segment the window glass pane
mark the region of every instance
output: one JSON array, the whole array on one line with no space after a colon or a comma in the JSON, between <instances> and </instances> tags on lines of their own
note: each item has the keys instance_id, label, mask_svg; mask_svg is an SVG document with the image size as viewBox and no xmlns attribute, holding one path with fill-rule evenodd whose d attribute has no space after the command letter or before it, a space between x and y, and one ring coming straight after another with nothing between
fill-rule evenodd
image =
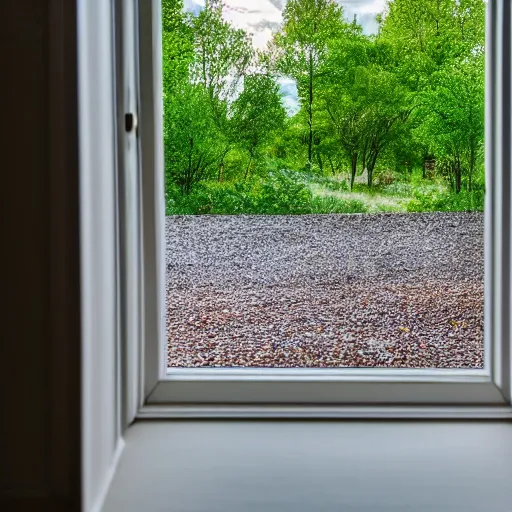
<instances>
[{"instance_id":1,"label":"window glass pane","mask_svg":"<svg viewBox=\"0 0 512 512\"><path fill-rule=\"evenodd\" d=\"M166 288L169 367L325 367L483 368L483 334L484 76L485 2L479 0L263 0L163 0L163 74L167 265Z\"/></svg>"}]
</instances>

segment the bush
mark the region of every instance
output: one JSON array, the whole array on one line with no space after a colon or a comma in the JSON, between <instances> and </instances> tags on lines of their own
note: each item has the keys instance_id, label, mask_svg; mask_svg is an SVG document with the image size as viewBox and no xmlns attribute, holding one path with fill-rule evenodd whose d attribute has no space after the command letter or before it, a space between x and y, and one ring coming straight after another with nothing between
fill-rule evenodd
<instances>
[{"instance_id":1,"label":"bush","mask_svg":"<svg viewBox=\"0 0 512 512\"><path fill-rule=\"evenodd\" d=\"M411 184L403 182L393 182L393 183L382 188L382 193L389 195L396 196L413 196L414 187Z\"/></svg>"},{"instance_id":2,"label":"bush","mask_svg":"<svg viewBox=\"0 0 512 512\"><path fill-rule=\"evenodd\" d=\"M274 214L299 214L310 213L310 206L312 198L312 194L308 187L302 183L294 181L294 180L282 173L274 173L269 180L263 183L259 197L259 208L257 213Z\"/></svg>"},{"instance_id":3,"label":"bush","mask_svg":"<svg viewBox=\"0 0 512 512\"><path fill-rule=\"evenodd\" d=\"M257 180L233 183L219 183L213 182L203 183L195 187L189 195L182 195L177 188L168 189L166 201L166 215L233 214L294 214L309 213L312 194L306 186L296 182L281 174L275 174L264 182Z\"/></svg>"},{"instance_id":4,"label":"bush","mask_svg":"<svg viewBox=\"0 0 512 512\"><path fill-rule=\"evenodd\" d=\"M330 178L318 177L320 178L313 179L312 182L316 183L321 186L328 190L336 192L345 192L349 191L349 185L346 180L342 180Z\"/></svg>"},{"instance_id":5,"label":"bush","mask_svg":"<svg viewBox=\"0 0 512 512\"><path fill-rule=\"evenodd\" d=\"M375 184L378 186L384 187L389 186L394 183L398 180L398 177L396 173L390 170L384 170L377 175L375 179Z\"/></svg>"},{"instance_id":6,"label":"bush","mask_svg":"<svg viewBox=\"0 0 512 512\"><path fill-rule=\"evenodd\" d=\"M333 197L316 197L312 200L311 207L311 213L318 214L341 214L362 213L366 213L368 210L367 206L361 201L352 199L344 200Z\"/></svg>"},{"instance_id":7,"label":"bush","mask_svg":"<svg viewBox=\"0 0 512 512\"><path fill-rule=\"evenodd\" d=\"M394 198L389 205L377 197L377 207L370 201L350 198L350 194L314 195L310 188L311 183L318 184L325 188L345 192L346 183L332 178L318 177L289 170L267 170L266 176L255 176L247 182L206 182L196 185L189 194L183 194L176 185L169 185L166 192L166 215L200 215L204 214L221 215L251 214L276 215L366 213L372 211L401 211L405 209L410 212L445 211L482 211L484 206L484 190L476 190L470 193L464 191L458 194L449 191L443 183L423 180L413 183L396 182L381 188L368 189L365 185L358 184L354 191L369 197L374 197L380 193L401 198L398 204Z\"/></svg>"},{"instance_id":8,"label":"bush","mask_svg":"<svg viewBox=\"0 0 512 512\"><path fill-rule=\"evenodd\" d=\"M301 181L297 182L292 172L274 172L264 181L255 179L247 182L227 183L212 182L199 184L187 195L183 195L176 186L168 188L166 198L166 215L191 215L212 214L221 215L244 214L283 215L294 214L365 213L367 209L363 202L358 200L314 197L308 186Z\"/></svg>"},{"instance_id":9,"label":"bush","mask_svg":"<svg viewBox=\"0 0 512 512\"><path fill-rule=\"evenodd\" d=\"M428 194L415 190L414 199L409 202L407 206L407 211L412 212L439 211L483 211L484 207L484 197L485 195L483 191L476 191L470 192L462 191L458 194L451 192Z\"/></svg>"},{"instance_id":10,"label":"bush","mask_svg":"<svg viewBox=\"0 0 512 512\"><path fill-rule=\"evenodd\" d=\"M166 215L190 215L213 214L232 214L253 213L258 209L256 198L250 184L240 183L230 184L216 183L203 183L194 188L190 194L186 195L182 195L179 191L175 189L168 191L166 202Z\"/></svg>"}]
</instances>

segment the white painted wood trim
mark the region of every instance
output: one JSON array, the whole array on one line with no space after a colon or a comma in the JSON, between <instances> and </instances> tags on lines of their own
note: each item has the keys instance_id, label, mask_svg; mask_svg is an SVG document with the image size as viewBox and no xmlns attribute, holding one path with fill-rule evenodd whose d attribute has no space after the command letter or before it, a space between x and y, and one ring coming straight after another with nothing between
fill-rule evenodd
<instances>
[{"instance_id":1,"label":"white painted wood trim","mask_svg":"<svg viewBox=\"0 0 512 512\"><path fill-rule=\"evenodd\" d=\"M165 331L165 213L164 182L163 113L162 80L161 1L157 0L139 0L139 38L140 128L142 168L142 187L143 217L142 221L143 257L143 284L144 326L143 343L140 349L140 375L136 377L139 381L140 396L138 401L141 405L165 372L167 361L164 348L166 342Z\"/></svg>"},{"instance_id":2,"label":"white painted wood trim","mask_svg":"<svg viewBox=\"0 0 512 512\"><path fill-rule=\"evenodd\" d=\"M102 490L117 449L120 431L119 412L120 404L118 391L119 379L118 268L119 256L117 248L116 159L115 83L113 32L114 26L112 3L96 0L77 2L77 29L79 145L80 266L81 336L79 341L82 357L76 361L76 368L80 367L81 391L80 403L81 407L81 507L86 512L91 510Z\"/></svg>"},{"instance_id":3,"label":"white painted wood trim","mask_svg":"<svg viewBox=\"0 0 512 512\"><path fill-rule=\"evenodd\" d=\"M285 411L288 404L309 401L366 405L370 417L385 417L394 409L371 404L419 404L450 403L451 411L443 407L443 414L454 414L459 410L455 404L474 404L465 409L465 417L478 417L482 408L473 405L488 403L510 405L510 324L509 313L511 280L501 278L510 276L510 186L500 187L510 161L510 116L503 115L502 105L510 105L510 48L504 48L510 41L510 6L506 0L490 0L487 7L486 116L486 168L489 190L486 198L485 315L485 369L481 371L456 370L444 374L438 370L375 370L355 369L324 372L320 370L296 370L286 375L281 370L257 371L231 369L169 370L165 367L166 339L164 332L163 289L164 275L164 230L161 202L164 196L163 182L162 137L158 137L163 107L156 97L161 86L161 53L156 60L148 51L161 52L160 4L158 0L139 0L141 16L141 57L141 85L143 108L146 97L152 102L141 124L151 125L150 134L158 140L147 137L142 153L152 151L147 161L153 161L153 167L144 169L144 173L154 173L148 179L151 186L150 192L144 191L145 196L157 202L146 201L144 209L144 230L145 253L159 256L144 262L146 271L153 278L148 282L145 277L146 335L143 346L141 405L137 417L179 417L193 410L201 412L202 417L216 417L217 412L230 410L229 403L253 403L250 414L265 413L262 404L280 402L279 408ZM426 413L407 408L400 410L401 417L429 417L436 409ZM198 409L192 402L210 402ZM148 304L160 304L156 313ZM308 415L313 414L314 408L308 408Z\"/></svg>"},{"instance_id":4,"label":"white painted wood trim","mask_svg":"<svg viewBox=\"0 0 512 512\"><path fill-rule=\"evenodd\" d=\"M491 355L493 380L501 390L507 403L511 400L510 350L511 342L510 316L511 264L511 227L512 203L510 170L511 166L511 76L511 8L509 0L492 0L487 5L486 117L486 175L487 185L485 238L486 236L486 250L485 273L486 277L485 312L485 325L486 351Z\"/></svg>"},{"instance_id":5,"label":"white painted wood trim","mask_svg":"<svg viewBox=\"0 0 512 512\"><path fill-rule=\"evenodd\" d=\"M119 438L113 458L112 463L108 471L106 478L104 479L102 487L95 502L91 507L90 512L102 512L104 504L113 479L116 473L118 465L122 455L125 448L125 442L123 438Z\"/></svg>"},{"instance_id":6,"label":"white painted wood trim","mask_svg":"<svg viewBox=\"0 0 512 512\"><path fill-rule=\"evenodd\" d=\"M491 382L434 382L430 381L420 382L363 382L356 380L341 382L259 381L212 381L161 381L147 399L147 405L230 404L263 405L267 404L282 405L318 404L329 405L390 405L405 404L430 405L434 404L455 405L506 405L500 390Z\"/></svg>"},{"instance_id":7,"label":"white painted wood trim","mask_svg":"<svg viewBox=\"0 0 512 512\"><path fill-rule=\"evenodd\" d=\"M210 381L215 380L224 382L233 381L258 381L263 382L268 381L275 382L279 381L290 382L298 381L321 382L394 382L398 383L407 382L491 382L491 375L489 371L484 369L448 369L368 368L278 368L274 369L270 368L173 368L167 370L164 381Z\"/></svg>"},{"instance_id":8,"label":"white painted wood trim","mask_svg":"<svg viewBox=\"0 0 512 512\"><path fill-rule=\"evenodd\" d=\"M270 420L306 419L385 420L437 420L441 419L460 420L512 420L512 408L504 406L489 407L435 406L323 406L316 405L304 406L274 406L270 405L258 406L220 404L211 406L205 405L160 405L156 406L146 405L139 412L138 416L139 420L156 419L264 419Z\"/></svg>"}]
</instances>

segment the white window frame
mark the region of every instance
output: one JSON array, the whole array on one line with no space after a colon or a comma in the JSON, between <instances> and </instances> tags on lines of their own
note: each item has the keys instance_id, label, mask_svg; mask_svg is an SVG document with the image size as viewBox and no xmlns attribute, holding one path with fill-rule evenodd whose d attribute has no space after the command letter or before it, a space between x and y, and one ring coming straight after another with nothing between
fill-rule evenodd
<instances>
[{"instance_id":1,"label":"white window frame","mask_svg":"<svg viewBox=\"0 0 512 512\"><path fill-rule=\"evenodd\" d=\"M167 369L165 325L165 222L161 84L162 80L161 17L160 0L139 0L140 131L141 147L142 214L140 238L143 255L143 279L140 305L143 331L137 347L125 347L126 353L139 355L126 363L125 403L138 403L125 420L129 423L133 418L250 417L280 418L321 417L375 418L512 418L511 395L510 305L511 275L511 182L509 170L511 166L511 8L508 0L491 0L487 3L486 94L486 171L487 187L485 217L485 353L483 370L411 369ZM137 275L126 269L123 278L128 282Z\"/></svg>"}]
</instances>

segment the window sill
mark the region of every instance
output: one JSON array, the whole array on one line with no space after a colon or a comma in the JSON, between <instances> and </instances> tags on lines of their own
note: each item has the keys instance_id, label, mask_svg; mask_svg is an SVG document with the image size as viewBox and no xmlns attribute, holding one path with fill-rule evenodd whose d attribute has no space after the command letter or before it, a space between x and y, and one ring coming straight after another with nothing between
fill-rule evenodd
<instances>
[{"instance_id":1,"label":"window sill","mask_svg":"<svg viewBox=\"0 0 512 512\"><path fill-rule=\"evenodd\" d=\"M512 424L503 422L401 422L379 421L371 422L307 421L183 421L149 422L140 421L126 432L126 447L102 511L130 511L187 510L217 512L274 510L285 511L377 510L384 511L413 510L418 511L475 511L504 512L510 509L510 482L512 478Z\"/></svg>"}]
</instances>

